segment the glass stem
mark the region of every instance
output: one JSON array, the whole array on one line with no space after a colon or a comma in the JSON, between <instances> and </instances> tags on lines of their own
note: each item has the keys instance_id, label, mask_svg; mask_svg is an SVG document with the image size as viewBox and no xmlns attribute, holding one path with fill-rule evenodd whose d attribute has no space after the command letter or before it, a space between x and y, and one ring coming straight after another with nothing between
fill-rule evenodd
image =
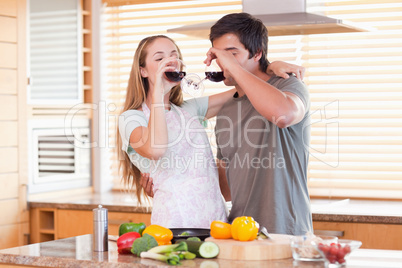
<instances>
[{"instance_id":1,"label":"glass stem","mask_svg":"<svg viewBox=\"0 0 402 268\"><path fill-rule=\"evenodd\" d=\"M204 81L208 79L206 76L205 78L201 80L197 83L194 85L198 88L199 85Z\"/></svg>"}]
</instances>

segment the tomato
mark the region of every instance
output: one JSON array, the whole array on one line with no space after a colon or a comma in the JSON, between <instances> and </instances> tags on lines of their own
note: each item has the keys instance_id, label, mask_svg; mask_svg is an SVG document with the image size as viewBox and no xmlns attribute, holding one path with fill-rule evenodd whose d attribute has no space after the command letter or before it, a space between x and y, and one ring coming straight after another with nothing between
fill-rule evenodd
<instances>
[{"instance_id":1,"label":"tomato","mask_svg":"<svg viewBox=\"0 0 402 268\"><path fill-rule=\"evenodd\" d=\"M338 245L334 245L336 244L332 245L331 245L329 253L332 255L336 256L338 254L339 250Z\"/></svg>"},{"instance_id":2,"label":"tomato","mask_svg":"<svg viewBox=\"0 0 402 268\"><path fill-rule=\"evenodd\" d=\"M319 249L325 254L323 255L327 255L329 251L330 247L327 245L320 243L319 245Z\"/></svg>"},{"instance_id":3,"label":"tomato","mask_svg":"<svg viewBox=\"0 0 402 268\"><path fill-rule=\"evenodd\" d=\"M345 245L343 248L341 243L331 243L330 245L326 245L321 243L318 246L318 248L325 256L330 263L337 263L342 264L346 262L345 260L345 256L350 253L351 250L349 245Z\"/></svg>"},{"instance_id":4,"label":"tomato","mask_svg":"<svg viewBox=\"0 0 402 268\"><path fill-rule=\"evenodd\" d=\"M337 259L339 260L340 259L344 259L345 255L346 255L344 249L340 249L337 254Z\"/></svg>"},{"instance_id":5,"label":"tomato","mask_svg":"<svg viewBox=\"0 0 402 268\"><path fill-rule=\"evenodd\" d=\"M211 224L210 229L211 229L210 233L213 238L220 239L228 239L232 238L231 229L231 224L225 222L219 221L213 221Z\"/></svg>"}]
</instances>

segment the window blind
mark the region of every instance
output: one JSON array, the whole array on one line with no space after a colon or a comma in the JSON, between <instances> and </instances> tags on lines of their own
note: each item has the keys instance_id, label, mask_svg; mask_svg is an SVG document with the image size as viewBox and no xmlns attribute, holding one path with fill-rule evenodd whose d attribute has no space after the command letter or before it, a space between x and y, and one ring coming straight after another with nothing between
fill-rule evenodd
<instances>
[{"instance_id":1,"label":"window blind","mask_svg":"<svg viewBox=\"0 0 402 268\"><path fill-rule=\"evenodd\" d=\"M375 32L367 32L294 36L277 36L269 38L268 57L270 61L281 60L305 66L307 71L304 82L308 85L311 99L311 143L309 147L310 159L308 174L310 194L314 196L338 197L385 198L402 198L402 15L402 2L394 0L326 0L307 0L307 12L319 12L329 16L376 28ZM167 29L181 26L187 24L216 20L226 14L241 11L241 1L181 1L155 4L142 4L108 7L104 9L105 58L107 63L107 101L117 106L109 121L109 138L111 176L114 180L116 189L120 187L120 181L114 143L116 117L124 100L125 91L135 49L139 41L147 35L165 34L173 38L181 48L189 73L196 73L203 77L205 53L210 46L209 40L197 39L178 34L166 33ZM206 82L206 95L226 90L225 85ZM215 146L213 129L214 121L210 120L208 130L213 150Z\"/></svg>"},{"instance_id":2,"label":"window blind","mask_svg":"<svg viewBox=\"0 0 402 268\"><path fill-rule=\"evenodd\" d=\"M67 1L63 0L52 1L42 0L30 0L29 24L30 30L29 50L30 54L30 80L29 101L34 104L64 104L79 103L83 98L81 90L82 84L82 78L80 74L82 63L81 53L82 41L80 37L82 27L80 17L81 13L77 0L71 0Z\"/></svg>"},{"instance_id":3,"label":"window blind","mask_svg":"<svg viewBox=\"0 0 402 268\"><path fill-rule=\"evenodd\" d=\"M312 126L309 169L309 186L311 195L328 196L381 198L402 198L402 192L402 18L402 1L389 1L343 1L324 1L324 6L318 6L310 12L323 12L327 15L373 27L375 31L355 33L302 36L302 63L307 69L307 76L305 80L309 88L311 99Z\"/></svg>"}]
</instances>

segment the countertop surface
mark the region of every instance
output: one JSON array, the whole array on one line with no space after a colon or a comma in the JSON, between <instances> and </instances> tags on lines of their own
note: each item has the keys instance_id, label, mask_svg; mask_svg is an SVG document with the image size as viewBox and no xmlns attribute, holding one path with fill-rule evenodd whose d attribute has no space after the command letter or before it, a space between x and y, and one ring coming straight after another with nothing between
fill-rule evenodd
<instances>
[{"instance_id":1,"label":"countertop surface","mask_svg":"<svg viewBox=\"0 0 402 268\"><path fill-rule=\"evenodd\" d=\"M124 212L147 213L152 213L152 198L149 202L145 201L139 204L135 196L131 194L121 191L113 191L99 194L95 193L86 193L77 195L65 196L54 198L38 199L28 202L30 208L38 207L66 209L91 210L101 205L112 212Z\"/></svg>"},{"instance_id":2,"label":"countertop surface","mask_svg":"<svg viewBox=\"0 0 402 268\"><path fill-rule=\"evenodd\" d=\"M105 252L93 252L92 247L92 234L79 236L7 249L0 250L0 265L16 265L56 267L172 267L161 262L147 259L141 259L133 255L118 255L116 242L109 241L109 251ZM325 267L324 261L306 262L294 262L292 258L278 260L264 261L235 261L219 259L201 259L197 258L193 260L185 260L180 267L243 267L279 267L283 268L292 267ZM386 268L396 267L400 268L402 264L402 251L386 250L358 249L351 254L347 262L346 268L355 267L377 267Z\"/></svg>"},{"instance_id":3,"label":"countertop surface","mask_svg":"<svg viewBox=\"0 0 402 268\"><path fill-rule=\"evenodd\" d=\"M347 199L339 200L311 199L311 206L313 221L327 221L346 222L369 223L398 224L402 224L402 201L388 201L366 200L353 200ZM125 192L113 191L100 194L90 194L92 193L71 196L59 197L58 198L37 200L28 202L30 207L47 207L65 209L90 210L101 204L110 211L119 212L152 213L152 200L149 202L143 202L140 206L134 196Z\"/></svg>"}]
</instances>

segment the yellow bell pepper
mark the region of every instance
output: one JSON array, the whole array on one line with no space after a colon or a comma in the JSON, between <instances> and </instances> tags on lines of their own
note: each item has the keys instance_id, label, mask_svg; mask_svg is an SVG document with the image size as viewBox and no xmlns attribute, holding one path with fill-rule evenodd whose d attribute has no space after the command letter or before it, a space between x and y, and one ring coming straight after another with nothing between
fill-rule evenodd
<instances>
[{"instance_id":1,"label":"yellow bell pepper","mask_svg":"<svg viewBox=\"0 0 402 268\"><path fill-rule=\"evenodd\" d=\"M254 240L257 236L259 228L259 224L251 217L246 216L242 216L234 219L231 229L232 236L235 240L244 241L250 241Z\"/></svg>"},{"instance_id":2,"label":"yellow bell pepper","mask_svg":"<svg viewBox=\"0 0 402 268\"><path fill-rule=\"evenodd\" d=\"M154 237L155 239L158 243L158 245L167 245L172 244L171 241L173 238L173 234L171 230L167 228L163 227L159 225L149 225L148 228L147 226L143 232L144 235L146 233Z\"/></svg>"}]
</instances>

